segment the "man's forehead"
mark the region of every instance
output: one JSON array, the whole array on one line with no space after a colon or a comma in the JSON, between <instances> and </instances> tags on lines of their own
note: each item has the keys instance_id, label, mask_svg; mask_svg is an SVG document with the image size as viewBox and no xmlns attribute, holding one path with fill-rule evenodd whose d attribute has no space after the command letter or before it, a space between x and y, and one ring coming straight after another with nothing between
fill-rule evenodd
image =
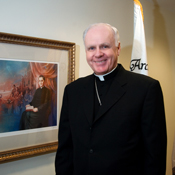
<instances>
[{"instance_id":1,"label":"man's forehead","mask_svg":"<svg viewBox=\"0 0 175 175\"><path fill-rule=\"evenodd\" d=\"M39 80L44 80L43 77L39 77Z\"/></svg>"},{"instance_id":2,"label":"man's forehead","mask_svg":"<svg viewBox=\"0 0 175 175\"><path fill-rule=\"evenodd\" d=\"M88 30L88 31L85 38L85 43L88 39L90 41L91 39L91 42L94 38L96 40L99 36L101 39L105 39L105 37L109 39L108 37L110 37L110 40L112 36L113 37L112 29L110 29L110 27L106 25L96 25L98 26L94 26Z\"/></svg>"},{"instance_id":3,"label":"man's forehead","mask_svg":"<svg viewBox=\"0 0 175 175\"><path fill-rule=\"evenodd\" d=\"M85 40L85 46L87 46L95 44L103 44L108 43L108 44L113 42L114 40L113 34L109 27L104 25L97 25L99 26L94 26L90 29L89 30L86 35Z\"/></svg>"},{"instance_id":4,"label":"man's forehead","mask_svg":"<svg viewBox=\"0 0 175 175\"><path fill-rule=\"evenodd\" d=\"M97 32L102 31L103 31L111 33L112 31L112 29L108 26L104 24L101 24L93 26L88 30L87 35L89 33L93 33L95 31L99 31Z\"/></svg>"}]
</instances>

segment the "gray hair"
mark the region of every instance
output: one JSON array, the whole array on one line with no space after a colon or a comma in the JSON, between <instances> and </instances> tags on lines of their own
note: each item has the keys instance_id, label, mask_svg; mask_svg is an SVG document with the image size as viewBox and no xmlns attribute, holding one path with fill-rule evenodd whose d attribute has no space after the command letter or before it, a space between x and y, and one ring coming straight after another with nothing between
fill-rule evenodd
<instances>
[{"instance_id":1,"label":"gray hair","mask_svg":"<svg viewBox=\"0 0 175 175\"><path fill-rule=\"evenodd\" d=\"M101 25L105 25L111 28L114 34L115 44L117 48L118 46L118 45L120 42L119 37L119 33L117 29L117 28L114 27L109 24L105 23L96 23L92 24L88 27L87 27L83 33L83 40L85 44L85 39L86 35L89 30L90 29L95 26Z\"/></svg>"}]
</instances>

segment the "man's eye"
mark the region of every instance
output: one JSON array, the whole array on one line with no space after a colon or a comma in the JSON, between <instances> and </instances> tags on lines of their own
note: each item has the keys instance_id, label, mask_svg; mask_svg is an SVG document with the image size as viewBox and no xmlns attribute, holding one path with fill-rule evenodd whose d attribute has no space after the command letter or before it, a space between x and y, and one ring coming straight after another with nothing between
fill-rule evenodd
<instances>
[{"instance_id":1,"label":"man's eye","mask_svg":"<svg viewBox=\"0 0 175 175\"><path fill-rule=\"evenodd\" d=\"M93 47L91 47L87 50L94 50L96 48Z\"/></svg>"},{"instance_id":2,"label":"man's eye","mask_svg":"<svg viewBox=\"0 0 175 175\"><path fill-rule=\"evenodd\" d=\"M105 48L103 49L108 48L110 47L107 45L105 45L101 48Z\"/></svg>"}]
</instances>

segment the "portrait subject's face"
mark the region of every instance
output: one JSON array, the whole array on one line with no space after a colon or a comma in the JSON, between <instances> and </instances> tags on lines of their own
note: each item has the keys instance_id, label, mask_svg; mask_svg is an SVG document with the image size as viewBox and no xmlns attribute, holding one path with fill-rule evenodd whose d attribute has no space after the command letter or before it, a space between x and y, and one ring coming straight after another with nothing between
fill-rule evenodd
<instances>
[{"instance_id":1,"label":"portrait subject's face","mask_svg":"<svg viewBox=\"0 0 175 175\"><path fill-rule=\"evenodd\" d=\"M43 87L44 85L44 81L43 77L39 77L39 82L38 80L39 84L39 87Z\"/></svg>"},{"instance_id":2,"label":"portrait subject's face","mask_svg":"<svg viewBox=\"0 0 175 175\"><path fill-rule=\"evenodd\" d=\"M116 47L115 45L115 41L114 37L113 32L109 27L102 25L98 25L100 26L95 26L90 29L89 30L86 35L85 40L85 42L86 58L89 65L95 73L95 74L100 75L106 74L116 67L117 63L118 55L119 57L120 48Z\"/></svg>"}]
</instances>

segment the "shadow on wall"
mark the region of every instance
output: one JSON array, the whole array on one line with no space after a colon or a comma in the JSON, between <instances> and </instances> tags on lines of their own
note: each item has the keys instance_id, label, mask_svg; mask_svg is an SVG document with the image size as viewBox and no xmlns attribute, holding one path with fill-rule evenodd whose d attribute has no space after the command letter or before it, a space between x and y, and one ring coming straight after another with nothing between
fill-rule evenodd
<instances>
[{"instance_id":1,"label":"shadow on wall","mask_svg":"<svg viewBox=\"0 0 175 175\"><path fill-rule=\"evenodd\" d=\"M148 55L148 57L151 61L150 73L156 77L160 82L163 90L164 97L165 111L166 115L167 131L168 140L167 149L167 170L166 174L168 175L172 174L172 148L173 144L174 126L172 119L174 118L173 115L175 100L173 94L173 72L171 58L169 40L168 42L168 37L166 29L167 26L162 13L161 14L160 8L157 2L157 0L153 0L154 5L153 16L154 14L153 43L153 48L150 48L152 49L147 51L152 55Z\"/></svg>"},{"instance_id":2,"label":"shadow on wall","mask_svg":"<svg viewBox=\"0 0 175 175\"><path fill-rule=\"evenodd\" d=\"M150 50L148 50L148 53L152 54L147 56L151 61L153 66L150 67L150 72L156 77L160 77L160 79L163 79L165 69L171 67L170 56L170 52L168 38L166 30L166 26L164 18L160 11L160 8L157 2L157 0L153 0L154 4L154 8L153 13L154 17L153 40L153 48ZM168 73L167 71L166 73ZM171 76L170 74L169 76ZM163 71L160 71L161 70Z\"/></svg>"}]
</instances>

